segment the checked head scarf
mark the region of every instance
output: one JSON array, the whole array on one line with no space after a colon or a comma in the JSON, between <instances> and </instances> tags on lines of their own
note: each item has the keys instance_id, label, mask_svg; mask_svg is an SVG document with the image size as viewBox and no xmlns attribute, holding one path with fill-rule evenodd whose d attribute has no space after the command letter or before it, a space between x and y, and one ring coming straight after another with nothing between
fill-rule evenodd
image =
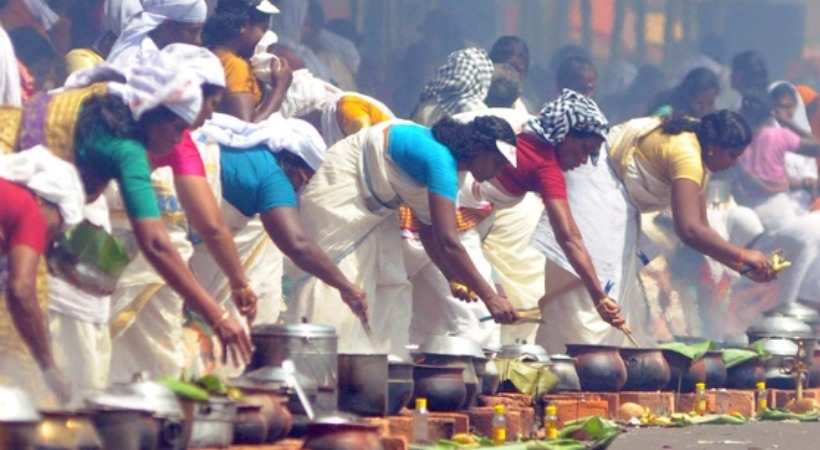
<instances>
[{"instance_id":1,"label":"checked head scarf","mask_svg":"<svg viewBox=\"0 0 820 450\"><path fill-rule=\"evenodd\" d=\"M494 68L493 64L485 50L478 48L467 48L451 53L444 64L438 68L435 75L425 86L419 100L419 104L434 98L445 112L450 115L483 108L483 102L488 92L492 77Z\"/></svg>"},{"instance_id":2,"label":"checked head scarf","mask_svg":"<svg viewBox=\"0 0 820 450\"><path fill-rule=\"evenodd\" d=\"M564 89L558 99L551 102L546 103L537 116L528 121L524 127L554 147L562 142L571 130L593 133L605 138L609 128L607 120L594 101L589 97L568 89Z\"/></svg>"}]
</instances>

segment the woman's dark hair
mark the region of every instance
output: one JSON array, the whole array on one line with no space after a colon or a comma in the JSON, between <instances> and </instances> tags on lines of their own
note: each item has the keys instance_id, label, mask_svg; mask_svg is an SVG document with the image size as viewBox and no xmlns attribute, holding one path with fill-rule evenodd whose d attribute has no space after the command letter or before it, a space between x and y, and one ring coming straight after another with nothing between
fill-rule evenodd
<instances>
[{"instance_id":1,"label":"woman's dark hair","mask_svg":"<svg viewBox=\"0 0 820 450\"><path fill-rule=\"evenodd\" d=\"M174 120L179 117L165 106L159 106L145 112L138 121L134 120L130 110L123 100L112 94L105 94L89 98L82 106L76 126L76 141L82 140L96 128L101 127L113 135L123 139L132 139L147 143L146 131L148 126L160 123L166 123Z\"/></svg>"},{"instance_id":2,"label":"woman's dark hair","mask_svg":"<svg viewBox=\"0 0 820 450\"><path fill-rule=\"evenodd\" d=\"M750 50L735 55L732 61L732 76L740 83L743 90L765 90L768 85L768 73L766 63L762 56L755 51Z\"/></svg>"},{"instance_id":3,"label":"woman's dark hair","mask_svg":"<svg viewBox=\"0 0 820 450\"><path fill-rule=\"evenodd\" d=\"M255 6L260 2L252 0L220 0L214 12L204 24L202 33L204 46L208 47L212 47L226 43L238 37L241 33L241 28L247 24L256 24L270 22L271 15L259 11Z\"/></svg>"},{"instance_id":4,"label":"woman's dark hair","mask_svg":"<svg viewBox=\"0 0 820 450\"><path fill-rule=\"evenodd\" d=\"M483 102L489 107L498 107L509 108L521 95L521 85L520 78L517 71L508 63L502 63L500 64L495 64L495 67L491 83L486 97Z\"/></svg>"},{"instance_id":5,"label":"woman's dark hair","mask_svg":"<svg viewBox=\"0 0 820 450\"><path fill-rule=\"evenodd\" d=\"M432 126L432 134L436 140L450 149L458 162L464 162L473 160L481 149L497 149L495 140L500 140L516 146L516 139L514 131L506 120L493 116L478 116L470 123L461 123L446 115Z\"/></svg>"},{"instance_id":6,"label":"woman's dark hair","mask_svg":"<svg viewBox=\"0 0 820 450\"><path fill-rule=\"evenodd\" d=\"M650 109L650 114L665 105L671 105L675 113L682 115L694 115L689 104L701 93L713 89L719 89L720 85L719 79L715 73L709 69L704 67L699 67L688 72L680 84L676 87L658 94Z\"/></svg>"},{"instance_id":7,"label":"woman's dark hair","mask_svg":"<svg viewBox=\"0 0 820 450\"><path fill-rule=\"evenodd\" d=\"M772 118L772 103L770 97L766 92L760 91L747 91L743 97L741 103L740 113L750 126L754 129L767 122Z\"/></svg>"},{"instance_id":8,"label":"woman's dark hair","mask_svg":"<svg viewBox=\"0 0 820 450\"><path fill-rule=\"evenodd\" d=\"M518 36L508 35L499 38L493 45L489 53L490 58L495 64L506 63L516 52L516 50L522 50L525 55L526 53L528 62L529 62L529 50L525 41Z\"/></svg>"},{"instance_id":9,"label":"woman's dark hair","mask_svg":"<svg viewBox=\"0 0 820 450\"><path fill-rule=\"evenodd\" d=\"M274 154L281 168L285 173L286 175L295 170L302 169L312 172L314 171L301 157L287 150L283 150Z\"/></svg>"},{"instance_id":10,"label":"woman's dark hair","mask_svg":"<svg viewBox=\"0 0 820 450\"><path fill-rule=\"evenodd\" d=\"M675 135L685 132L695 132L702 149L714 145L720 148L744 148L748 146L753 136L751 128L742 116L735 112L724 109L710 113L699 119L676 114L662 119L661 129L664 134Z\"/></svg>"}]
</instances>

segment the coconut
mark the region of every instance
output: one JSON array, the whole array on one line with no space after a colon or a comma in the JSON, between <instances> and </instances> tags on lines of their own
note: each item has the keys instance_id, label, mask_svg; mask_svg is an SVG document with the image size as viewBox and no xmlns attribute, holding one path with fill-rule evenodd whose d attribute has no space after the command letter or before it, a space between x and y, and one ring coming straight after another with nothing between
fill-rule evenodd
<instances>
[{"instance_id":1,"label":"coconut","mask_svg":"<svg viewBox=\"0 0 820 450\"><path fill-rule=\"evenodd\" d=\"M616 417L619 421L628 422L634 418L640 419L646 412L644 407L636 403L630 402L625 403L621 404L616 413Z\"/></svg>"},{"instance_id":2,"label":"coconut","mask_svg":"<svg viewBox=\"0 0 820 450\"><path fill-rule=\"evenodd\" d=\"M800 400L794 400L794 399L787 403L786 408L791 412L799 414L812 413L820 411L820 405L815 399L811 398L804 398Z\"/></svg>"}]
</instances>

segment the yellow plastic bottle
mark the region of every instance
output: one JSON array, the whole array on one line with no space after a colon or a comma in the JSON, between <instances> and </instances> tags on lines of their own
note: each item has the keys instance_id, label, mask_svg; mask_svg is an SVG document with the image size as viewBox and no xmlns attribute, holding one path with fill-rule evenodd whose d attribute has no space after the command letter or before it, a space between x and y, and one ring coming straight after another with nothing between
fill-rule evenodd
<instances>
[{"instance_id":1,"label":"yellow plastic bottle","mask_svg":"<svg viewBox=\"0 0 820 450\"><path fill-rule=\"evenodd\" d=\"M764 411L768 409L768 393L765 382L758 382L756 385L756 403L757 411L760 412Z\"/></svg>"},{"instance_id":2,"label":"yellow plastic bottle","mask_svg":"<svg viewBox=\"0 0 820 450\"><path fill-rule=\"evenodd\" d=\"M493 444L497 446L505 444L507 440L505 413L505 406L500 404L499 405L495 405L494 410L495 413L492 420L492 438Z\"/></svg>"},{"instance_id":3,"label":"yellow plastic bottle","mask_svg":"<svg viewBox=\"0 0 820 450\"><path fill-rule=\"evenodd\" d=\"M546 439L553 440L558 438L558 426L557 407L552 404L545 406L544 424Z\"/></svg>"},{"instance_id":4,"label":"yellow plastic bottle","mask_svg":"<svg viewBox=\"0 0 820 450\"><path fill-rule=\"evenodd\" d=\"M707 411L707 400L705 391L706 389L705 383L701 382L696 384L695 395L695 403L694 410L696 414L702 416L706 415Z\"/></svg>"}]
</instances>

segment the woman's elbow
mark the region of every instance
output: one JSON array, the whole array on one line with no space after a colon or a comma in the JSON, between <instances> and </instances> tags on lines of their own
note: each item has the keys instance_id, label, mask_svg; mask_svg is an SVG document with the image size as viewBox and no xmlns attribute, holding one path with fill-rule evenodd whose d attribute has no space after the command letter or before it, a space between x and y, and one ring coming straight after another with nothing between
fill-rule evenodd
<instances>
[{"instance_id":1,"label":"woman's elbow","mask_svg":"<svg viewBox=\"0 0 820 450\"><path fill-rule=\"evenodd\" d=\"M9 307L20 306L20 302L35 298L36 296L36 282L32 279L24 279L22 280L11 280L7 287L7 295L10 300Z\"/></svg>"},{"instance_id":2,"label":"woman's elbow","mask_svg":"<svg viewBox=\"0 0 820 450\"><path fill-rule=\"evenodd\" d=\"M702 231L702 227L697 224L683 224L675 226L675 231L678 238L686 245L691 247L695 245L699 240Z\"/></svg>"}]
</instances>

